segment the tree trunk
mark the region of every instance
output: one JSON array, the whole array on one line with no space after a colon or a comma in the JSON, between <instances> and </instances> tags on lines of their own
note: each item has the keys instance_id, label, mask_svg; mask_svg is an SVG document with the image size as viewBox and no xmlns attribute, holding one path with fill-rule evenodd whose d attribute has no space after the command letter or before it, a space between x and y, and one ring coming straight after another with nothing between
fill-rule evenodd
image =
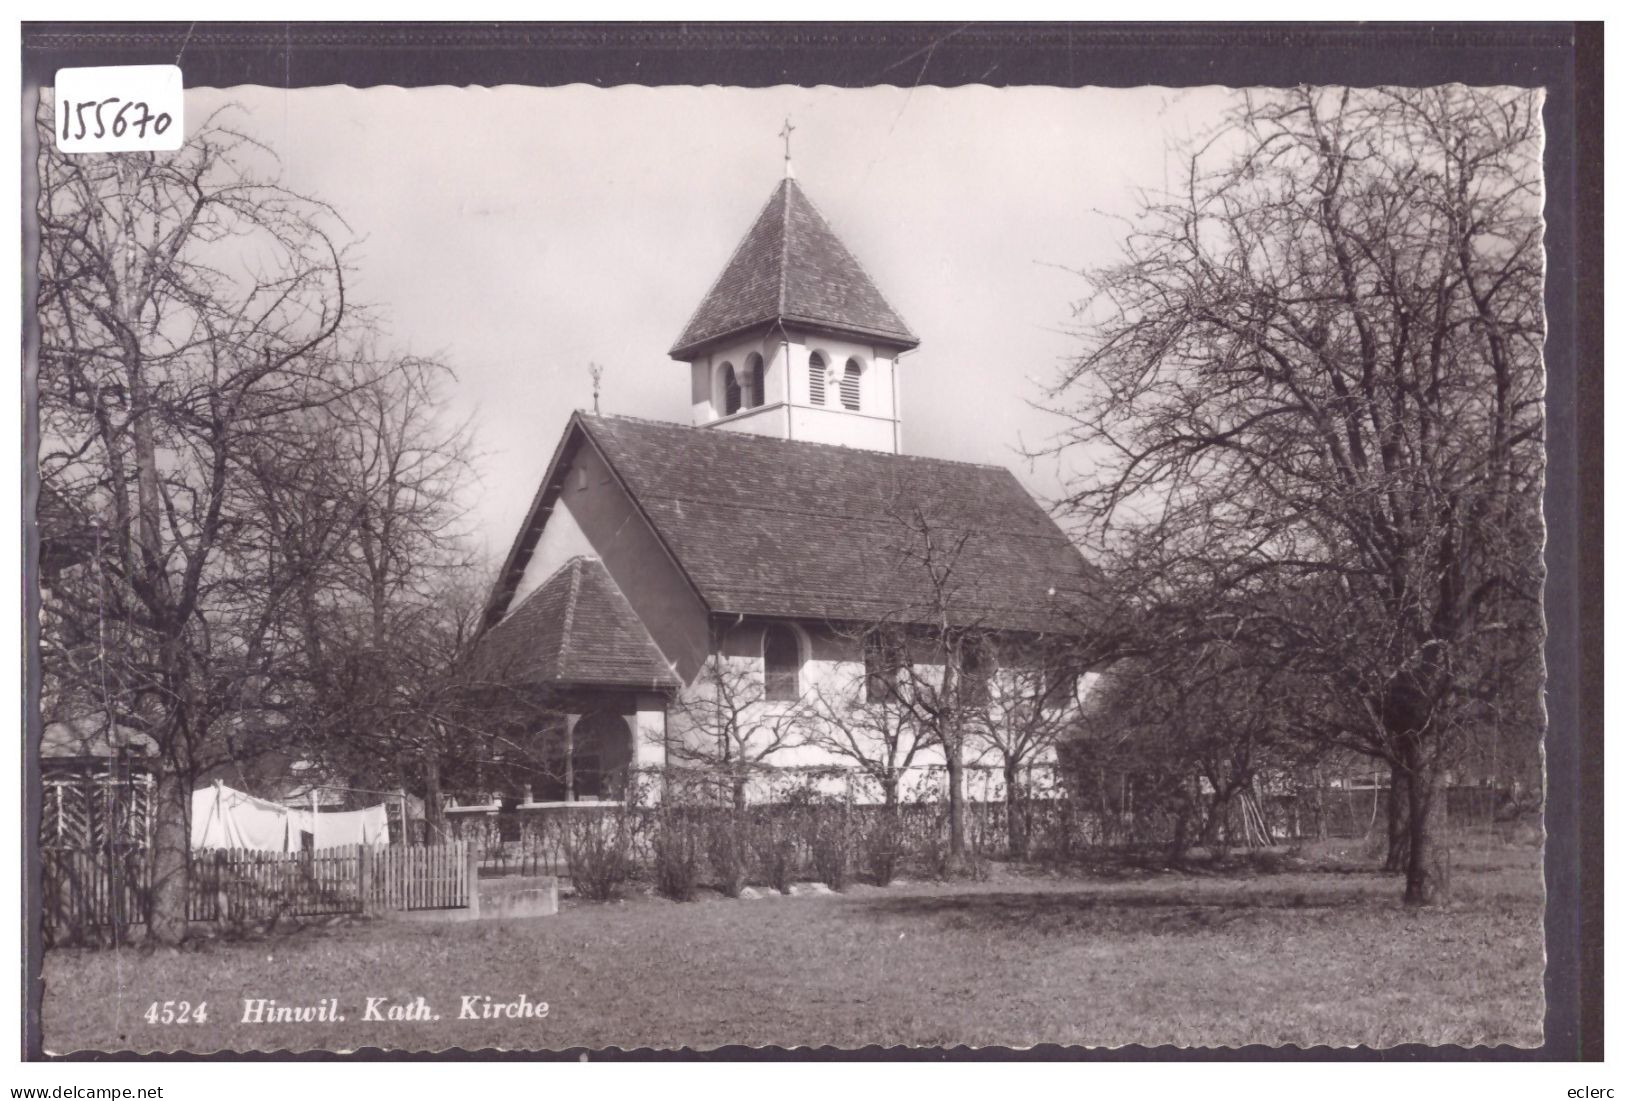
<instances>
[{"instance_id":1,"label":"tree trunk","mask_svg":"<svg viewBox=\"0 0 1625 1101\"><path fill-rule=\"evenodd\" d=\"M166 760L155 785L151 862L151 889L148 937L157 943L171 945L180 943L187 935L188 874L190 785L180 771Z\"/></svg>"},{"instance_id":2,"label":"tree trunk","mask_svg":"<svg viewBox=\"0 0 1625 1101\"><path fill-rule=\"evenodd\" d=\"M1401 765L1393 764L1390 768L1390 783L1387 812L1387 852L1383 868L1385 872L1400 873L1408 868L1408 837L1411 811L1409 773Z\"/></svg>"},{"instance_id":3,"label":"tree trunk","mask_svg":"<svg viewBox=\"0 0 1625 1101\"><path fill-rule=\"evenodd\" d=\"M1233 788L1222 788L1215 783L1213 793L1208 802L1206 817L1201 831L1200 842L1208 851L1209 858L1221 856L1228 850L1229 834L1228 822L1231 796L1235 793Z\"/></svg>"},{"instance_id":4,"label":"tree trunk","mask_svg":"<svg viewBox=\"0 0 1625 1101\"><path fill-rule=\"evenodd\" d=\"M899 777L894 773L889 773L881 779L884 806L894 811L898 804L899 792Z\"/></svg>"},{"instance_id":5,"label":"tree trunk","mask_svg":"<svg viewBox=\"0 0 1625 1101\"><path fill-rule=\"evenodd\" d=\"M1004 769L1006 800L1007 834L1009 856L1013 859L1024 859L1027 854L1028 843L1024 795L1021 784L1018 765L1007 762Z\"/></svg>"},{"instance_id":6,"label":"tree trunk","mask_svg":"<svg viewBox=\"0 0 1625 1101\"><path fill-rule=\"evenodd\" d=\"M437 754L431 751L424 757L424 794L425 844L438 844L446 838L445 818L441 786L440 763ZM403 814L403 828L407 825Z\"/></svg>"},{"instance_id":7,"label":"tree trunk","mask_svg":"<svg viewBox=\"0 0 1625 1101\"><path fill-rule=\"evenodd\" d=\"M959 737L945 738L944 753L948 776L949 796L949 852L956 860L964 855L966 850L966 831L964 797L963 766Z\"/></svg>"},{"instance_id":8,"label":"tree trunk","mask_svg":"<svg viewBox=\"0 0 1625 1101\"><path fill-rule=\"evenodd\" d=\"M1438 901L1439 885L1431 864L1434 860L1431 815L1436 777L1432 766L1424 763L1419 749L1411 749L1407 793L1408 818L1405 904L1413 906L1430 905Z\"/></svg>"},{"instance_id":9,"label":"tree trunk","mask_svg":"<svg viewBox=\"0 0 1625 1101\"><path fill-rule=\"evenodd\" d=\"M1193 803L1189 798L1182 798L1177 805L1174 827L1168 850L1167 861L1171 866L1182 867L1189 847L1189 831L1190 819Z\"/></svg>"},{"instance_id":10,"label":"tree trunk","mask_svg":"<svg viewBox=\"0 0 1625 1101\"><path fill-rule=\"evenodd\" d=\"M1106 770L1102 767L1097 770L1097 785L1099 824L1099 837L1102 847L1110 847L1116 838L1115 823L1110 798Z\"/></svg>"}]
</instances>

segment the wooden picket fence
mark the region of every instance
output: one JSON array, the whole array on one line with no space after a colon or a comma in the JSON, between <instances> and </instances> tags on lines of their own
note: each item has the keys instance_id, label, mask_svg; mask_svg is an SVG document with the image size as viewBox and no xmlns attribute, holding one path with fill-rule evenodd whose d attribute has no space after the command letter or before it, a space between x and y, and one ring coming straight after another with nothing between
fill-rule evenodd
<instances>
[{"instance_id":1,"label":"wooden picket fence","mask_svg":"<svg viewBox=\"0 0 1625 1101\"><path fill-rule=\"evenodd\" d=\"M366 900L362 892L361 865L364 859L358 844L311 851L287 853L246 850L218 850L193 854L187 914L190 920L250 923L289 917L326 916L364 912Z\"/></svg>"},{"instance_id":2,"label":"wooden picket fence","mask_svg":"<svg viewBox=\"0 0 1625 1101\"><path fill-rule=\"evenodd\" d=\"M139 848L110 853L106 850L42 849L42 906L46 943L65 943L82 939L93 929L122 929L146 919L148 900L147 852Z\"/></svg>"},{"instance_id":3,"label":"wooden picket fence","mask_svg":"<svg viewBox=\"0 0 1625 1101\"><path fill-rule=\"evenodd\" d=\"M472 893L477 890L476 871L470 863L468 843L459 841L435 846L393 846L372 851L368 885L371 901L380 908L392 910L418 910L468 907Z\"/></svg>"},{"instance_id":4,"label":"wooden picket fence","mask_svg":"<svg viewBox=\"0 0 1625 1101\"><path fill-rule=\"evenodd\" d=\"M193 853L189 879L188 920L242 925L295 917L316 917L389 911L477 907L477 870L470 860L470 844L460 841L437 846L399 846L376 848L354 845L291 853L220 849ZM148 852L136 849L110 854L105 850L42 850L42 890L44 933L48 945L126 939L128 927L146 923L151 899Z\"/></svg>"}]
</instances>

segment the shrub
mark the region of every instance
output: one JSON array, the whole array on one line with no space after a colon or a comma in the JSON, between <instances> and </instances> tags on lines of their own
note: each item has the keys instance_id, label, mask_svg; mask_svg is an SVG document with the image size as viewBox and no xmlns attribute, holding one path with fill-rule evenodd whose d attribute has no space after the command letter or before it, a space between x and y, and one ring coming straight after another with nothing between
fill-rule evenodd
<instances>
[{"instance_id":1,"label":"shrub","mask_svg":"<svg viewBox=\"0 0 1625 1101\"><path fill-rule=\"evenodd\" d=\"M787 815L770 810L763 810L755 821L752 840L757 862L768 885L786 894L796 878L800 862L794 826Z\"/></svg>"},{"instance_id":2,"label":"shrub","mask_svg":"<svg viewBox=\"0 0 1625 1101\"><path fill-rule=\"evenodd\" d=\"M748 819L738 811L726 810L713 815L708 822L706 832L706 847L710 865L719 889L726 897L737 898L749 881L752 866Z\"/></svg>"},{"instance_id":3,"label":"shrub","mask_svg":"<svg viewBox=\"0 0 1625 1101\"><path fill-rule=\"evenodd\" d=\"M871 816L862 832L861 841L862 859L870 881L879 886L887 886L894 880L903 844L902 830L895 807L886 807L880 812Z\"/></svg>"},{"instance_id":4,"label":"shrub","mask_svg":"<svg viewBox=\"0 0 1625 1101\"><path fill-rule=\"evenodd\" d=\"M991 877L992 864L988 851L980 846L972 844L967 846L959 872L961 876L976 881L986 881Z\"/></svg>"},{"instance_id":5,"label":"shrub","mask_svg":"<svg viewBox=\"0 0 1625 1101\"><path fill-rule=\"evenodd\" d=\"M811 808L810 851L812 867L816 876L833 890L844 890L848 882L853 844L851 817L848 807L839 805L827 804Z\"/></svg>"},{"instance_id":6,"label":"shrub","mask_svg":"<svg viewBox=\"0 0 1625 1101\"><path fill-rule=\"evenodd\" d=\"M595 901L605 901L617 897L633 870L630 822L624 809L606 812L571 811L565 821L563 839L567 871L578 897Z\"/></svg>"},{"instance_id":7,"label":"shrub","mask_svg":"<svg viewBox=\"0 0 1625 1101\"><path fill-rule=\"evenodd\" d=\"M906 847L919 860L919 872L927 877L940 879L949 877L952 870L952 858L949 835L948 809L946 804L929 804L921 803L909 808L907 828L904 835Z\"/></svg>"},{"instance_id":8,"label":"shrub","mask_svg":"<svg viewBox=\"0 0 1625 1101\"><path fill-rule=\"evenodd\" d=\"M662 807L653 844L656 888L660 894L675 901L691 901L696 897L703 849L700 819L693 809L681 807Z\"/></svg>"},{"instance_id":9,"label":"shrub","mask_svg":"<svg viewBox=\"0 0 1625 1101\"><path fill-rule=\"evenodd\" d=\"M1082 815L1078 813L1076 800L1071 797L1044 802L1041 816L1035 817L1034 832L1027 838L1029 856L1041 864L1053 867L1068 865L1076 861L1084 851L1083 835L1086 823Z\"/></svg>"}]
</instances>

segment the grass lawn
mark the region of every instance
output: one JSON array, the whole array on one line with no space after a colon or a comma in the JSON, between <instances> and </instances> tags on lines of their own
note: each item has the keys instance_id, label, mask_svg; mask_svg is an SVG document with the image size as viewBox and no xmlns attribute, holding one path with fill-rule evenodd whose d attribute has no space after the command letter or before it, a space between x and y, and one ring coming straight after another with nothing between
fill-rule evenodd
<instances>
[{"instance_id":1,"label":"grass lawn","mask_svg":"<svg viewBox=\"0 0 1625 1101\"><path fill-rule=\"evenodd\" d=\"M367 923L173 951L53 951L45 959L44 1033L47 1050L445 1049L761 1045L985 1045L1082 1044L1272 1045L1539 1044L1542 1037L1542 892L1538 848L1457 849L1450 907L1407 912L1396 878L1328 865L1256 875L1141 873L1100 878L1062 878L1002 871L986 882L858 887L838 895L677 904L639 895L617 904L567 903L556 918L462 924ZM333 997L343 1022L241 1024L245 997L304 1007ZM523 995L550 1004L547 1019L458 1020L462 994L507 1002ZM368 996L404 1003L420 995L441 1020L363 1021ZM209 1005L205 1024L155 1026L142 1019L152 1001L182 1000Z\"/></svg>"}]
</instances>

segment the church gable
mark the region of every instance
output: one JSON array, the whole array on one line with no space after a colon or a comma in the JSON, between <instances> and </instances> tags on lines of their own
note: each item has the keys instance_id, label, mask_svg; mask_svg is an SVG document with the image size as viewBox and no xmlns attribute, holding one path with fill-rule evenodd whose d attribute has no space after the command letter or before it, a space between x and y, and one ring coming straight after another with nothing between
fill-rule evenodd
<instances>
[{"instance_id":1,"label":"church gable","mask_svg":"<svg viewBox=\"0 0 1625 1101\"><path fill-rule=\"evenodd\" d=\"M708 653L707 609L698 593L584 429L580 413L570 420L517 539L508 555L485 609L484 626L487 634L518 614L518 609L564 565L575 558L589 556L598 560L666 659L685 676L691 675Z\"/></svg>"}]
</instances>

